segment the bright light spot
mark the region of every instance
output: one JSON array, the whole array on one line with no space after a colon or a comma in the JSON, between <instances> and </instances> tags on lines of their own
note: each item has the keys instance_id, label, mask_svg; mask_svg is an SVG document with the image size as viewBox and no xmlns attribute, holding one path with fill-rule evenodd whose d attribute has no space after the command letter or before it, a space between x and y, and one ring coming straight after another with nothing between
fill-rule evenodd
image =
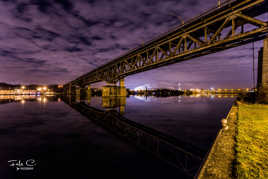
<instances>
[{"instance_id":1,"label":"bright light spot","mask_svg":"<svg viewBox=\"0 0 268 179\"><path fill-rule=\"evenodd\" d=\"M46 103L47 102L47 98L43 98L43 103Z\"/></svg>"},{"instance_id":2,"label":"bright light spot","mask_svg":"<svg viewBox=\"0 0 268 179\"><path fill-rule=\"evenodd\" d=\"M200 94L196 94L195 96L194 94L194 97L199 98L202 96Z\"/></svg>"},{"instance_id":3,"label":"bright light spot","mask_svg":"<svg viewBox=\"0 0 268 179\"><path fill-rule=\"evenodd\" d=\"M146 90L147 87L147 89L151 88L150 85L146 84L145 85L139 86L134 89L134 91L142 90Z\"/></svg>"},{"instance_id":4,"label":"bright light spot","mask_svg":"<svg viewBox=\"0 0 268 179\"><path fill-rule=\"evenodd\" d=\"M47 90L47 87L43 87L43 90Z\"/></svg>"},{"instance_id":5,"label":"bright light spot","mask_svg":"<svg viewBox=\"0 0 268 179\"><path fill-rule=\"evenodd\" d=\"M47 101L48 101L46 97L38 97L37 100L38 102L43 103L47 103Z\"/></svg>"},{"instance_id":6,"label":"bright light spot","mask_svg":"<svg viewBox=\"0 0 268 179\"><path fill-rule=\"evenodd\" d=\"M25 86L22 86L21 89L25 89Z\"/></svg>"},{"instance_id":7,"label":"bright light spot","mask_svg":"<svg viewBox=\"0 0 268 179\"><path fill-rule=\"evenodd\" d=\"M141 96L136 96L135 94L134 98L145 102L150 102L151 100L152 99Z\"/></svg>"},{"instance_id":8,"label":"bright light spot","mask_svg":"<svg viewBox=\"0 0 268 179\"><path fill-rule=\"evenodd\" d=\"M197 89L194 90L197 92L201 92L201 90L197 88Z\"/></svg>"}]
</instances>

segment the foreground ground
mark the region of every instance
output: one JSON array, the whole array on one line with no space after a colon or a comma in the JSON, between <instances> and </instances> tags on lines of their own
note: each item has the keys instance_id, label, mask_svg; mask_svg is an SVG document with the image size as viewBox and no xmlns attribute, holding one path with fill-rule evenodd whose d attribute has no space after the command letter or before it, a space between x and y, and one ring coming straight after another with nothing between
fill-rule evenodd
<instances>
[{"instance_id":1,"label":"foreground ground","mask_svg":"<svg viewBox=\"0 0 268 179\"><path fill-rule=\"evenodd\" d=\"M268 178L268 109L268 105L252 104L247 104L239 103L237 107L234 106L227 117L227 123L220 132L200 173L199 178L244 178Z\"/></svg>"},{"instance_id":2,"label":"foreground ground","mask_svg":"<svg viewBox=\"0 0 268 179\"><path fill-rule=\"evenodd\" d=\"M252 105L246 104L240 104L239 107L237 129L238 127L237 134L237 144L235 148L237 153L236 156L236 160L235 171L238 178L268 178L268 105L264 105L256 104Z\"/></svg>"}]
</instances>

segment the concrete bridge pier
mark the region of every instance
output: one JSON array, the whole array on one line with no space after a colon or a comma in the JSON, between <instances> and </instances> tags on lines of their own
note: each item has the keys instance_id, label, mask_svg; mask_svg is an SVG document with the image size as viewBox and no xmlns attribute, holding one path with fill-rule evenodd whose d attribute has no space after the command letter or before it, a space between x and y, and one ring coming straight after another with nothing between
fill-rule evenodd
<instances>
[{"instance_id":1,"label":"concrete bridge pier","mask_svg":"<svg viewBox=\"0 0 268 179\"><path fill-rule=\"evenodd\" d=\"M66 93L68 96L71 95L72 91L72 85L70 83L66 89L65 88L66 92Z\"/></svg>"},{"instance_id":2,"label":"concrete bridge pier","mask_svg":"<svg viewBox=\"0 0 268 179\"><path fill-rule=\"evenodd\" d=\"M81 96L81 89L83 89L79 86L75 86L75 100L76 102L80 102Z\"/></svg>"},{"instance_id":3,"label":"concrete bridge pier","mask_svg":"<svg viewBox=\"0 0 268 179\"><path fill-rule=\"evenodd\" d=\"M267 100L268 98L268 36L264 41L263 48L259 51L258 68L258 82L257 86L258 90L260 93L265 95Z\"/></svg>"},{"instance_id":4,"label":"concrete bridge pier","mask_svg":"<svg viewBox=\"0 0 268 179\"><path fill-rule=\"evenodd\" d=\"M85 88L85 97L87 101L88 104L90 104L91 100L92 92L91 94L91 89L90 85L87 85Z\"/></svg>"},{"instance_id":5,"label":"concrete bridge pier","mask_svg":"<svg viewBox=\"0 0 268 179\"><path fill-rule=\"evenodd\" d=\"M86 90L86 95L87 97L91 97L92 93L91 95L91 86L89 85L87 85Z\"/></svg>"},{"instance_id":6,"label":"concrete bridge pier","mask_svg":"<svg viewBox=\"0 0 268 179\"><path fill-rule=\"evenodd\" d=\"M74 85L69 85L69 95L75 95L76 93L76 86Z\"/></svg>"},{"instance_id":7,"label":"concrete bridge pier","mask_svg":"<svg viewBox=\"0 0 268 179\"><path fill-rule=\"evenodd\" d=\"M112 83L110 83L102 87L102 96L105 97L109 97L116 96L117 94L117 88L116 84Z\"/></svg>"},{"instance_id":8,"label":"concrete bridge pier","mask_svg":"<svg viewBox=\"0 0 268 179\"><path fill-rule=\"evenodd\" d=\"M112 84L107 85L102 88L102 96L105 97L122 97L127 96L127 92L124 84L124 79L120 79L119 82L119 86L116 86L118 85L112 83Z\"/></svg>"},{"instance_id":9,"label":"concrete bridge pier","mask_svg":"<svg viewBox=\"0 0 268 179\"><path fill-rule=\"evenodd\" d=\"M119 82L119 91L118 96L123 96L123 97L127 96L127 93L124 81L124 79L120 79Z\"/></svg>"}]
</instances>

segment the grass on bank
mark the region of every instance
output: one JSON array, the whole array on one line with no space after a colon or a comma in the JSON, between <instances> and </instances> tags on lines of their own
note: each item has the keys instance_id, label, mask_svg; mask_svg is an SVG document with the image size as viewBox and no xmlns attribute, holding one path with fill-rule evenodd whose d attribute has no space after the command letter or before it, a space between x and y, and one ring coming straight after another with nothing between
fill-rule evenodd
<instances>
[{"instance_id":1,"label":"grass on bank","mask_svg":"<svg viewBox=\"0 0 268 179\"><path fill-rule=\"evenodd\" d=\"M264 178L268 179L268 105L252 104L239 104L239 113L237 125L237 134L236 139L237 141L235 149L237 153L236 154L236 158L235 171L238 178Z\"/></svg>"}]
</instances>

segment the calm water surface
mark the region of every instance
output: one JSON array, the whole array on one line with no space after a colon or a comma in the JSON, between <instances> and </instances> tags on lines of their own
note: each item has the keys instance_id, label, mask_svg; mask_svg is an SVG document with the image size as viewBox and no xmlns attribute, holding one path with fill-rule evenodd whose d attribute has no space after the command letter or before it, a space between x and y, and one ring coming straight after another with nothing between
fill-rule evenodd
<instances>
[{"instance_id":1,"label":"calm water surface","mask_svg":"<svg viewBox=\"0 0 268 179\"><path fill-rule=\"evenodd\" d=\"M68 177L77 178L103 178L108 176L112 178L185 178L191 178L181 170L145 152L140 150L109 132L85 117L65 103L58 97L14 97L0 96L0 178L6 179L21 178L64 178ZM92 97L84 101L89 105L102 110L108 110L115 109L122 113L128 119L176 138L180 141L186 142L192 144L203 152L203 157L207 153L220 127L220 120L226 115L235 98L199 97L170 97L164 98L132 96L121 100L114 105L113 99L103 99L99 97ZM36 165L32 171L16 171L16 167L9 166L8 160L17 160L26 161L33 158L36 162Z\"/></svg>"},{"instance_id":2,"label":"calm water surface","mask_svg":"<svg viewBox=\"0 0 268 179\"><path fill-rule=\"evenodd\" d=\"M158 98L154 97L132 96L126 99L126 103L125 110L123 114L125 117L129 119L150 127L169 135L173 136L188 143L191 143L197 146L205 152L207 153L208 147L215 138L218 131L221 127L220 120L227 115L234 101L235 97L221 96L215 96L189 96L167 97ZM105 101L100 97L93 97L90 101L90 105L103 110L108 110L102 106ZM116 110L119 111L119 107L117 107Z\"/></svg>"}]
</instances>

